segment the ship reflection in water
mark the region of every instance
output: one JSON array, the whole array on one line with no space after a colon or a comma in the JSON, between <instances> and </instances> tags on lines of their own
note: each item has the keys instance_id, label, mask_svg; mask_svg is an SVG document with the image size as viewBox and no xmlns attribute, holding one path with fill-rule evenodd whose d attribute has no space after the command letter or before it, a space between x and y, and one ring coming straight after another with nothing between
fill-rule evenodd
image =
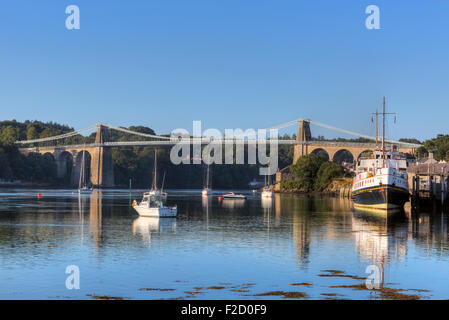
<instances>
[{"instance_id":1,"label":"ship reflection in water","mask_svg":"<svg viewBox=\"0 0 449 320\"><path fill-rule=\"evenodd\" d=\"M178 218L162 218L140 217L130 208L130 200L137 196L119 190L98 191L79 196L71 191L44 190L42 199L35 198L36 190L8 190L0 199L0 256L9 263L0 264L0 298L45 298L63 296L68 294L54 278L56 270L64 270L68 264L80 265L86 281L81 290L69 293L71 297L84 299L93 293L142 299L177 298L194 287L212 287L224 283L254 283L254 288L248 289L247 296L241 296L237 290L206 290L196 298L207 299L239 299L266 292L295 291L304 292L308 298L322 299L334 294L339 298L352 299L372 299L371 291L350 289L364 283L366 266L375 265L381 269L382 282L388 288L395 284L401 289L425 289L420 297L449 298L449 281L445 275L449 260L448 215L437 212L412 212L407 207L404 213L387 219L352 210L352 202L347 199L323 197L304 197L275 194L273 199L262 199L256 194L245 200L219 200L218 196L202 197L192 192L180 194L168 199L169 205L178 204ZM163 291L138 291L142 287L175 289ZM41 280L38 284L28 282L29 274ZM309 283L308 287L292 287L291 283ZM153 274L158 277L149 277L148 270Z\"/></svg>"}]
</instances>

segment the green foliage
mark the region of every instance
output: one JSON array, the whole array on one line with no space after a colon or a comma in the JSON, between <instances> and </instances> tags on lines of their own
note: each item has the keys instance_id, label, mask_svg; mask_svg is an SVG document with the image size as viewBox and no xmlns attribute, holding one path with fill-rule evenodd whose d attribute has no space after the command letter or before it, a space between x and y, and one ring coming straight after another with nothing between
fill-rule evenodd
<instances>
[{"instance_id":1,"label":"green foliage","mask_svg":"<svg viewBox=\"0 0 449 320\"><path fill-rule=\"evenodd\" d=\"M420 146L422 147L417 148L415 152L415 157L418 158L423 158L428 156L428 152L426 148L424 146Z\"/></svg>"},{"instance_id":2,"label":"green foliage","mask_svg":"<svg viewBox=\"0 0 449 320\"><path fill-rule=\"evenodd\" d=\"M0 143L4 144L2 145L10 146L14 145L15 141L19 140L18 139L18 129L12 126L7 126L3 128L2 127L0 134Z\"/></svg>"},{"instance_id":3,"label":"green foliage","mask_svg":"<svg viewBox=\"0 0 449 320\"><path fill-rule=\"evenodd\" d=\"M46 154L31 153L27 156L21 154L15 146L5 145L0 145L0 179L11 180L19 180L31 182L54 183L58 182L56 170L56 164L52 155Z\"/></svg>"},{"instance_id":4,"label":"green foliage","mask_svg":"<svg viewBox=\"0 0 449 320\"><path fill-rule=\"evenodd\" d=\"M284 144L280 143L278 146L278 164L279 168L283 168L288 166L292 164L293 161L294 147L293 145ZM291 137L290 136L286 134L278 139L283 140L295 140L295 136Z\"/></svg>"},{"instance_id":5,"label":"green foliage","mask_svg":"<svg viewBox=\"0 0 449 320\"><path fill-rule=\"evenodd\" d=\"M421 143L418 139L412 138L400 138L399 141L401 142L412 143L417 144L421 144Z\"/></svg>"},{"instance_id":6,"label":"green foliage","mask_svg":"<svg viewBox=\"0 0 449 320\"><path fill-rule=\"evenodd\" d=\"M281 189L287 190L296 189L302 189L303 187L303 186L300 180L287 180L285 181L281 181L280 184Z\"/></svg>"},{"instance_id":7,"label":"green foliage","mask_svg":"<svg viewBox=\"0 0 449 320\"><path fill-rule=\"evenodd\" d=\"M11 168L9 164L8 156L3 147L0 147L0 178L7 179L11 179L13 175Z\"/></svg>"},{"instance_id":8,"label":"green foliage","mask_svg":"<svg viewBox=\"0 0 449 320\"><path fill-rule=\"evenodd\" d=\"M298 181L300 181L303 188L307 190L312 190L314 187L314 182L320 167L325 161L324 159L318 156L313 154L309 154L298 158L297 162L291 167L291 172L294 174Z\"/></svg>"},{"instance_id":9,"label":"green foliage","mask_svg":"<svg viewBox=\"0 0 449 320\"><path fill-rule=\"evenodd\" d=\"M35 126L31 125L27 127L26 136L27 140L32 140L40 138L37 130Z\"/></svg>"},{"instance_id":10,"label":"green foliage","mask_svg":"<svg viewBox=\"0 0 449 320\"><path fill-rule=\"evenodd\" d=\"M438 134L436 138L431 139L424 142L424 146L418 148L415 152L415 156L419 158L423 157L427 157L429 152L434 152L434 158L439 161L444 160L449 161L449 135Z\"/></svg>"},{"instance_id":11,"label":"green foliage","mask_svg":"<svg viewBox=\"0 0 449 320\"><path fill-rule=\"evenodd\" d=\"M301 189L305 191L316 190L322 190L328 186L331 181L335 178L344 176L344 170L339 164L327 161L321 157L314 154L310 154L305 156L300 157L295 164L291 167L291 171L295 176L297 180L287 181L282 181L280 185L282 189Z\"/></svg>"},{"instance_id":12,"label":"green foliage","mask_svg":"<svg viewBox=\"0 0 449 320\"><path fill-rule=\"evenodd\" d=\"M315 186L315 190L321 190L325 189L334 178L342 177L344 175L344 171L342 167L336 163L332 162L324 162L320 167L317 173L314 186Z\"/></svg>"}]
</instances>

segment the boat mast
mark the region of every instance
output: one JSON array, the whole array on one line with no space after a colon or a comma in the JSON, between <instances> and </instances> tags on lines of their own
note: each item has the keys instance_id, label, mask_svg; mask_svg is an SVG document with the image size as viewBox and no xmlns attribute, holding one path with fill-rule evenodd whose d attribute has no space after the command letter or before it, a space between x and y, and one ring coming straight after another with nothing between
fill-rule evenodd
<instances>
[{"instance_id":1,"label":"boat mast","mask_svg":"<svg viewBox=\"0 0 449 320\"><path fill-rule=\"evenodd\" d=\"M157 184L156 186L157 180L157 153L155 148L154 166L153 183L152 189L156 190L157 188Z\"/></svg>"},{"instance_id":2,"label":"boat mast","mask_svg":"<svg viewBox=\"0 0 449 320\"><path fill-rule=\"evenodd\" d=\"M162 192L164 188L165 176L166 172L164 172L162 184L161 191Z\"/></svg>"},{"instance_id":3,"label":"boat mast","mask_svg":"<svg viewBox=\"0 0 449 320\"><path fill-rule=\"evenodd\" d=\"M79 188L80 190L82 186L82 185L84 182L84 173L85 153L86 152L82 151L83 152L82 157L82 162L80 170Z\"/></svg>"},{"instance_id":4,"label":"boat mast","mask_svg":"<svg viewBox=\"0 0 449 320\"><path fill-rule=\"evenodd\" d=\"M377 151L379 149L378 140L378 117L380 114L377 109L376 107L376 112L371 114L374 116L375 114L376 120L376 147ZM373 121L373 119L370 120Z\"/></svg>"},{"instance_id":5,"label":"boat mast","mask_svg":"<svg viewBox=\"0 0 449 320\"><path fill-rule=\"evenodd\" d=\"M385 95L383 98L383 107L382 118L383 122L382 135L382 150L383 168L385 165Z\"/></svg>"},{"instance_id":6,"label":"boat mast","mask_svg":"<svg viewBox=\"0 0 449 320\"><path fill-rule=\"evenodd\" d=\"M210 166L208 163L207 167L206 182L206 189L209 189L210 185L209 186L210 174Z\"/></svg>"}]
</instances>

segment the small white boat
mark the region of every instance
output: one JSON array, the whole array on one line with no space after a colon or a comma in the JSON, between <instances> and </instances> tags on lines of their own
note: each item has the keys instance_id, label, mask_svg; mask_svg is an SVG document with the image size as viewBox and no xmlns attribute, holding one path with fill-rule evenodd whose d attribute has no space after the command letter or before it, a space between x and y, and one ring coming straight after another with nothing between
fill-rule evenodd
<instances>
[{"instance_id":1,"label":"small white boat","mask_svg":"<svg viewBox=\"0 0 449 320\"><path fill-rule=\"evenodd\" d=\"M271 187L271 176L265 176L265 186L262 191L261 196L261 198L272 198L274 193Z\"/></svg>"},{"instance_id":2,"label":"small white boat","mask_svg":"<svg viewBox=\"0 0 449 320\"><path fill-rule=\"evenodd\" d=\"M84 186L78 189L78 191L79 194L88 194L92 193L92 188L86 187L88 186Z\"/></svg>"},{"instance_id":3,"label":"small white boat","mask_svg":"<svg viewBox=\"0 0 449 320\"><path fill-rule=\"evenodd\" d=\"M177 213L177 206L171 207L165 206L163 202L163 197L159 194L151 194L148 192L143 195L142 202L138 203L134 200L132 205L139 215L149 217L176 217Z\"/></svg>"},{"instance_id":4,"label":"small white boat","mask_svg":"<svg viewBox=\"0 0 449 320\"><path fill-rule=\"evenodd\" d=\"M202 196L205 197L206 197L212 193L212 190L210 184L210 167L208 164L207 169L207 170L205 186L202 191Z\"/></svg>"},{"instance_id":5,"label":"small white boat","mask_svg":"<svg viewBox=\"0 0 449 320\"><path fill-rule=\"evenodd\" d=\"M246 199L246 196L242 194L236 194L233 192L231 192L227 194L222 195L223 199Z\"/></svg>"},{"instance_id":6,"label":"small white boat","mask_svg":"<svg viewBox=\"0 0 449 320\"><path fill-rule=\"evenodd\" d=\"M274 193L271 189L272 188L267 187L265 188L264 188L261 194L261 198L272 198Z\"/></svg>"}]
</instances>

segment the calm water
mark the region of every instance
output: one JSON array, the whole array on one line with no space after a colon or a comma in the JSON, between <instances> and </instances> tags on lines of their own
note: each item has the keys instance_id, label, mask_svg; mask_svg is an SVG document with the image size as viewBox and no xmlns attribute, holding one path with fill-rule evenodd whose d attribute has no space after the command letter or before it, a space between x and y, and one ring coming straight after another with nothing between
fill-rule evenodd
<instances>
[{"instance_id":1,"label":"calm water","mask_svg":"<svg viewBox=\"0 0 449 320\"><path fill-rule=\"evenodd\" d=\"M383 269L383 288L400 289L399 293L423 299L449 299L449 250L447 216L437 213L406 213L388 221L364 214L351 212L351 201L333 198L314 198L277 195L273 201L264 201L250 193L247 202L229 201L220 202L216 196L204 201L198 191L169 191L169 203L178 205L178 219L159 219L139 217L129 205L131 198L127 191L97 191L90 195L79 196L71 190L24 190L0 189L0 299L91 299L97 296L109 296L136 299L282 299L292 297L304 297L308 299L378 299L386 296L379 292L358 289L365 281L367 265L376 265ZM65 285L68 276L65 272L68 264L80 267L80 290L68 290ZM259 295L274 291L283 291L274 295ZM139 199L137 190L131 197ZM37 200L37 193L42 193L43 197ZM285 296L285 292L293 292L292 296Z\"/></svg>"}]
</instances>

